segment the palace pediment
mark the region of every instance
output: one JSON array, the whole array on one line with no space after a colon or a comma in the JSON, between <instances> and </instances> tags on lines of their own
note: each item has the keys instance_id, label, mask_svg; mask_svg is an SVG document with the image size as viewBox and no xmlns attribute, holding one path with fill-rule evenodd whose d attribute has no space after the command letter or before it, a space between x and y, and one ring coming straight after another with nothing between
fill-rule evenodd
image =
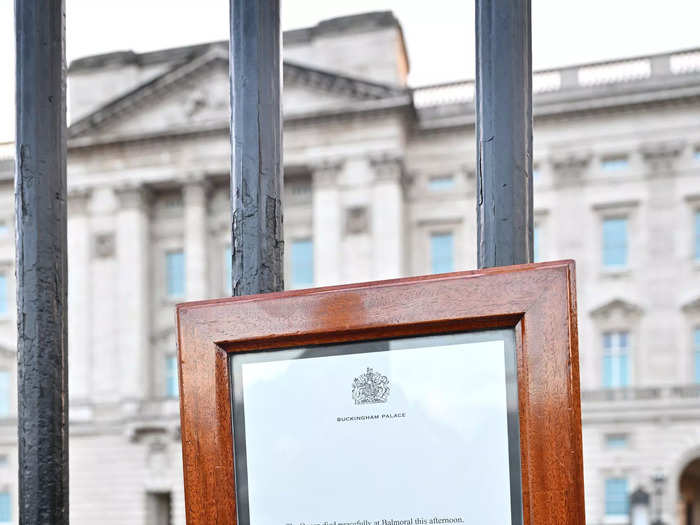
<instances>
[{"instance_id":1,"label":"palace pediment","mask_svg":"<svg viewBox=\"0 0 700 525\"><path fill-rule=\"evenodd\" d=\"M589 314L594 318L608 318L614 315L619 315L623 317L638 317L642 312L642 308L638 305L621 298L615 298L604 303L593 309Z\"/></svg>"},{"instance_id":2,"label":"palace pediment","mask_svg":"<svg viewBox=\"0 0 700 525\"><path fill-rule=\"evenodd\" d=\"M145 137L161 134L178 133L227 127L229 118L229 100L228 55L224 48L211 48L205 53L181 64L121 95L70 125L70 139L98 139L102 140ZM283 106L285 116L312 116L332 112L350 111L359 104L386 98L394 98L406 94L404 89L355 78L294 63L284 62Z\"/></svg>"}]
</instances>

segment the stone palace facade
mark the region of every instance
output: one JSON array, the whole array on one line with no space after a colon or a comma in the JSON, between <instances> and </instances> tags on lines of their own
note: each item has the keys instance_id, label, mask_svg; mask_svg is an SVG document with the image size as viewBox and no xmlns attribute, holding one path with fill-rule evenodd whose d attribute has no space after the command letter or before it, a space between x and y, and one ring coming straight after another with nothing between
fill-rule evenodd
<instances>
[{"instance_id":1,"label":"stone palace facade","mask_svg":"<svg viewBox=\"0 0 700 525\"><path fill-rule=\"evenodd\" d=\"M178 411L174 306L177 302L230 295L230 236L227 42L143 53L121 52L78 59L69 67L69 320L71 427L71 517L74 524L185 524ZM534 76L534 138L535 243L537 260L572 258L577 262L587 523L628 524L629 495L639 487L653 493L653 477L664 476L661 511L666 524L700 524L700 50L693 50L537 72ZM390 12L342 17L284 34L285 279L288 287L307 287L475 268L476 258L474 84L469 81L412 89L405 84L410 62L399 23ZM0 523L16 523L16 362L12 145L0 146L0 292Z\"/></svg>"}]
</instances>

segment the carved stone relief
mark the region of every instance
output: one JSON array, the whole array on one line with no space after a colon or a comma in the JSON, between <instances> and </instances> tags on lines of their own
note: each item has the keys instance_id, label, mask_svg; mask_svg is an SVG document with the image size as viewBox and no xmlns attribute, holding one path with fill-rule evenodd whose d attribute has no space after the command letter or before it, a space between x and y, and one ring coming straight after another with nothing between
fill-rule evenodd
<instances>
[{"instance_id":1,"label":"carved stone relief","mask_svg":"<svg viewBox=\"0 0 700 525\"><path fill-rule=\"evenodd\" d=\"M93 256L96 258L107 258L115 256L116 247L115 236L113 232L101 232L95 234L93 237Z\"/></svg>"},{"instance_id":2,"label":"carved stone relief","mask_svg":"<svg viewBox=\"0 0 700 525\"><path fill-rule=\"evenodd\" d=\"M356 206L345 209L345 231L346 235L353 235L367 233L369 230L369 212L367 206Z\"/></svg>"}]
</instances>

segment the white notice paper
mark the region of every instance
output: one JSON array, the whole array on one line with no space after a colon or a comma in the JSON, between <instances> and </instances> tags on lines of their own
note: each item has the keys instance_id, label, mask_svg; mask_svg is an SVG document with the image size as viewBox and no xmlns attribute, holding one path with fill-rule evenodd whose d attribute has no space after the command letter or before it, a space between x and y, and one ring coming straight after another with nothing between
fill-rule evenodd
<instances>
[{"instance_id":1,"label":"white notice paper","mask_svg":"<svg viewBox=\"0 0 700 525\"><path fill-rule=\"evenodd\" d=\"M510 485L504 341L490 341L242 364L242 372L250 525L423 525L449 523L466 523L484 525L511 525Z\"/></svg>"}]
</instances>

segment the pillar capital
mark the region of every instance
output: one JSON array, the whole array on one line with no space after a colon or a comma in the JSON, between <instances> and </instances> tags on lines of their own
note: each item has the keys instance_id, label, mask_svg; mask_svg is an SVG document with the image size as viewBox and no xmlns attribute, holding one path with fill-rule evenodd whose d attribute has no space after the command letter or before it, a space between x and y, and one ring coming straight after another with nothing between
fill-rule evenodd
<instances>
[{"instance_id":1,"label":"pillar capital","mask_svg":"<svg viewBox=\"0 0 700 525\"><path fill-rule=\"evenodd\" d=\"M184 175L181 180L182 184L183 198L185 206L192 205L204 205L211 189L211 184L204 172L198 171L190 172Z\"/></svg>"},{"instance_id":2,"label":"pillar capital","mask_svg":"<svg viewBox=\"0 0 700 525\"><path fill-rule=\"evenodd\" d=\"M327 187L336 185L338 176L343 167L344 163L343 159L323 159L311 164L312 177L313 187Z\"/></svg>"},{"instance_id":3,"label":"pillar capital","mask_svg":"<svg viewBox=\"0 0 700 525\"><path fill-rule=\"evenodd\" d=\"M667 141L663 142L658 142L642 144L640 148L640 152L644 160L654 172L668 172L672 170L683 152L685 145L685 141Z\"/></svg>"},{"instance_id":4,"label":"pillar capital","mask_svg":"<svg viewBox=\"0 0 700 525\"><path fill-rule=\"evenodd\" d=\"M85 187L80 188L73 188L68 191L68 212L69 218L73 215L83 214L87 212L88 207L92 193L91 188Z\"/></svg>"},{"instance_id":5,"label":"pillar capital","mask_svg":"<svg viewBox=\"0 0 700 525\"><path fill-rule=\"evenodd\" d=\"M114 188L114 193L118 199L122 209L144 209L148 207L151 197L151 190L146 186L139 183L125 183Z\"/></svg>"},{"instance_id":6,"label":"pillar capital","mask_svg":"<svg viewBox=\"0 0 700 525\"><path fill-rule=\"evenodd\" d=\"M384 153L376 155L370 156L369 161L374 171L375 177L375 182L401 182L403 177L404 167L403 157L401 155L390 153Z\"/></svg>"},{"instance_id":7,"label":"pillar capital","mask_svg":"<svg viewBox=\"0 0 700 525\"><path fill-rule=\"evenodd\" d=\"M583 174L588 167L592 158L592 153L587 151L585 152L573 152L561 154L555 154L549 159L552 168L556 174L556 184L561 186L574 185L581 182Z\"/></svg>"}]
</instances>

